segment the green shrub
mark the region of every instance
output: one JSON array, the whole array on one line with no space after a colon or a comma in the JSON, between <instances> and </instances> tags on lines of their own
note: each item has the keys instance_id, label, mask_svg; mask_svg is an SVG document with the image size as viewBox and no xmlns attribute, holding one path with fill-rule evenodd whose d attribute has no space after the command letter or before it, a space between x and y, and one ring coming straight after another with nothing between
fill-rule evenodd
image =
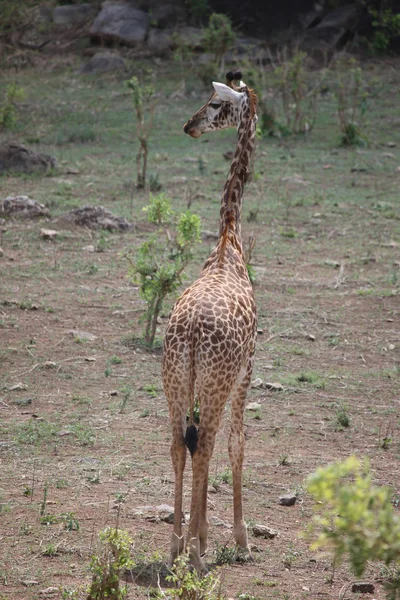
<instances>
[{"instance_id":1,"label":"green shrub","mask_svg":"<svg viewBox=\"0 0 400 600\"><path fill-rule=\"evenodd\" d=\"M210 15L208 27L204 31L203 41L206 51L214 54L216 64L222 67L223 58L224 54L230 49L232 48L236 40L236 35L232 28L231 20L226 14L213 13Z\"/></svg>"},{"instance_id":2,"label":"green shrub","mask_svg":"<svg viewBox=\"0 0 400 600\"><path fill-rule=\"evenodd\" d=\"M177 290L182 281L184 270L192 258L193 247L200 241L200 217L187 211L175 218L171 207L170 200L163 193L155 197L151 195L149 205L144 209L147 214L148 221L158 226L158 231L152 235L141 245L133 258L127 256L131 266L130 273L134 282L139 285L140 296L147 302L147 310L145 316L145 328L144 341L147 346L152 347L154 342L158 318L162 309L165 298L170 294ZM169 229L170 225L176 229L171 233Z\"/></svg>"},{"instance_id":3,"label":"green shrub","mask_svg":"<svg viewBox=\"0 0 400 600\"><path fill-rule=\"evenodd\" d=\"M387 566L399 573L400 565L400 516L395 510L391 502L392 492L388 487L379 487L373 484L368 462L361 463L356 457L352 456L342 462L337 462L319 469L309 477L307 488L316 503L316 513L309 528L309 533L317 534L317 538L312 547L316 548L327 547L332 551L334 564L338 563L347 555L352 570L357 577L362 577L369 561L382 561ZM400 578L387 582L388 594L387 598L391 600L400 597Z\"/></svg>"},{"instance_id":4,"label":"green shrub","mask_svg":"<svg viewBox=\"0 0 400 600\"><path fill-rule=\"evenodd\" d=\"M362 70L355 59L352 57L343 56L338 58L335 64L335 94L337 105L337 112L341 134L341 144L345 146L350 146L361 145L367 142L366 138L363 132L363 128L368 106L368 93L364 82Z\"/></svg>"},{"instance_id":5,"label":"green shrub","mask_svg":"<svg viewBox=\"0 0 400 600\"><path fill-rule=\"evenodd\" d=\"M14 82L7 86L6 85L4 98L0 105L0 129L11 129L16 125L17 119L17 103L22 100L25 96L24 90Z\"/></svg>"},{"instance_id":6,"label":"green shrub","mask_svg":"<svg viewBox=\"0 0 400 600\"><path fill-rule=\"evenodd\" d=\"M314 126L317 112L317 105L321 84L320 80L312 81L307 66L308 56L303 52L297 52L290 57L288 56L288 52L285 48L279 58L279 65L274 68L273 76L275 88L281 101L283 113L286 120L286 127L282 129L282 132L290 132L296 134L302 134L310 132ZM276 123L272 123L275 127L279 128Z\"/></svg>"},{"instance_id":7,"label":"green shrub","mask_svg":"<svg viewBox=\"0 0 400 600\"><path fill-rule=\"evenodd\" d=\"M173 600L223 600L225 597L221 589L221 583L219 578L215 573L211 572L204 575L200 574L195 570L191 568L189 555L186 553L181 555L175 560L170 574L165 579L175 585L175 589L168 590L163 597Z\"/></svg>"},{"instance_id":8,"label":"green shrub","mask_svg":"<svg viewBox=\"0 0 400 600\"><path fill-rule=\"evenodd\" d=\"M386 54L388 51L391 43L396 37L400 36L400 12L394 13L392 9L384 6L387 2L384 0L380 4L379 9L369 6L368 11L372 19L373 32L371 39L366 40L367 46L371 53L378 55Z\"/></svg>"},{"instance_id":9,"label":"green shrub","mask_svg":"<svg viewBox=\"0 0 400 600\"><path fill-rule=\"evenodd\" d=\"M107 527L104 531L100 532L99 537L101 545L99 554L92 557L90 564L90 569L92 573L92 581L87 598L87 600L122 600L127 597L127 588L121 589L119 579L122 572L135 566L130 555L131 547L133 542L126 531Z\"/></svg>"},{"instance_id":10,"label":"green shrub","mask_svg":"<svg viewBox=\"0 0 400 600\"><path fill-rule=\"evenodd\" d=\"M132 100L134 109L136 116L136 133L139 144L139 149L136 156L137 174L137 188L144 188L146 183L148 150L149 141L153 124L156 99L155 88L150 84L140 80L135 76L126 82L128 87L132 92Z\"/></svg>"}]
</instances>

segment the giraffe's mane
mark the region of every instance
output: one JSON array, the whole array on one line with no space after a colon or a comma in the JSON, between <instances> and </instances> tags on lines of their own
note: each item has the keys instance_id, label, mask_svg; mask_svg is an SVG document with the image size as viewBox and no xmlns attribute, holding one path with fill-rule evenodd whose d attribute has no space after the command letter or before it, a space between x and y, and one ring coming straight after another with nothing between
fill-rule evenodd
<instances>
[{"instance_id":1,"label":"giraffe's mane","mask_svg":"<svg viewBox=\"0 0 400 600\"><path fill-rule=\"evenodd\" d=\"M253 88L248 88L250 104L250 114L252 119L255 115L257 110L258 102L258 97L256 93Z\"/></svg>"}]
</instances>

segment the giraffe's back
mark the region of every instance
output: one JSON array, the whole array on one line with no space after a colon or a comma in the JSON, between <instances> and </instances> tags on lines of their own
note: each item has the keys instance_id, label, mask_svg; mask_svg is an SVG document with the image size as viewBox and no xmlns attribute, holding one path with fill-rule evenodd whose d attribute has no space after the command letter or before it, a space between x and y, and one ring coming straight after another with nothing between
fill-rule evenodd
<instances>
[{"instance_id":1,"label":"giraffe's back","mask_svg":"<svg viewBox=\"0 0 400 600\"><path fill-rule=\"evenodd\" d=\"M182 295L177 301L171 314L164 341L163 374L168 396L169 381L172 388L181 387L187 376L189 382L194 375L198 389L204 389L210 392L214 389L228 393L254 350L256 330L255 306L253 291L247 277L238 276L235 270L211 269L204 272Z\"/></svg>"}]
</instances>

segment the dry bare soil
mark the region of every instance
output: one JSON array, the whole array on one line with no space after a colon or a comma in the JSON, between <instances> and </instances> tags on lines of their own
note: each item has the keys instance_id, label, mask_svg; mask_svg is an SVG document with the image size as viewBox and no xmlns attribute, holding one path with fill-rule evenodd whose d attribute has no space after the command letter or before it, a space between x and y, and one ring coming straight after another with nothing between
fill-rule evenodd
<instances>
[{"instance_id":1,"label":"dry bare soil","mask_svg":"<svg viewBox=\"0 0 400 600\"><path fill-rule=\"evenodd\" d=\"M149 228L141 210L149 196L134 189L132 207L136 229L126 233L102 233L69 225L60 218L67 209L89 203L103 205L117 214L129 217L136 145L129 93L116 75L87 80L74 74L71 65L43 69L39 79L34 67L18 73L17 80L29 93L15 138L27 143L33 129L42 141L38 148L58 156L59 169L48 177L1 177L1 196L26 193L49 206L53 216L45 221L13 219L2 222L1 291L0 484L0 597L10 600L85 597L84 589L90 581L89 562L98 547L98 533L110 524L128 530L134 542L132 557L137 562L128 589L128 599L146 598L164 575L172 526L160 519L156 506L173 504L173 474L169 455L170 433L160 374L161 350L146 351L140 342L144 304L128 275L128 264L123 255L147 238ZM345 564L332 575L331 557L310 550L310 542L299 536L312 518L313 504L305 489L305 480L317 467L353 455L369 458L375 484L392 486L395 499L400 497L399 290L400 240L400 123L398 114L399 71L397 63L367 65L366 70L383 84L373 99L367 124L370 146L348 150L338 146L332 98L322 100L322 118L308 138L262 139L258 145L254 179L246 189L243 219L244 239L253 234L257 243L252 258L259 323L254 379L281 384L283 389L252 388L248 402L260 404L245 414L244 510L255 560L251 563L232 563L219 567L223 588L231 598L330 599L357 597L346 587L353 579ZM191 198L191 208L202 216L204 230L217 231L219 195L229 167L221 154L234 148L235 132L193 140L182 134L182 124L209 95L204 89L181 100L171 96L175 82L168 73L171 90L160 99L150 162L177 210L183 209ZM232 492L227 448L230 414L227 406L210 469L210 546L206 560L210 566L232 548ZM56 138L78 114L91 116L95 139L77 142ZM188 282L194 280L214 242L204 241L190 270ZM371 565L366 577L376 585L372 598L384 599L379 565ZM268 525L280 533L272 540L253 537L254 524ZM290 492L298 494L295 506L280 506L279 497ZM44 240L39 233L42 226L58 230L55 240ZM171 304L167 305L159 326L158 339L162 340ZM190 494L190 465L188 461L184 502L188 511Z\"/></svg>"}]
</instances>

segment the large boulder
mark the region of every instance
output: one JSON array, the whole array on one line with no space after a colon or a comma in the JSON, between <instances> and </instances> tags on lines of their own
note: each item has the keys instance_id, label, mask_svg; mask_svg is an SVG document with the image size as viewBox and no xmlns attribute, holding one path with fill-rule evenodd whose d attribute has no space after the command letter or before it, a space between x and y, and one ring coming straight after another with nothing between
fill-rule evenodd
<instances>
[{"instance_id":1,"label":"large boulder","mask_svg":"<svg viewBox=\"0 0 400 600\"><path fill-rule=\"evenodd\" d=\"M0 214L10 217L32 218L45 217L49 217L50 215L49 211L45 206L45 205L25 195L19 196L7 196L0 204Z\"/></svg>"},{"instance_id":2,"label":"large boulder","mask_svg":"<svg viewBox=\"0 0 400 600\"><path fill-rule=\"evenodd\" d=\"M57 166L57 162L55 158L46 154L35 152L23 145L13 142L0 146L0 173L13 172L17 172L32 173L37 172L46 173Z\"/></svg>"},{"instance_id":3,"label":"large boulder","mask_svg":"<svg viewBox=\"0 0 400 600\"><path fill-rule=\"evenodd\" d=\"M134 7L129 4L122 3L109 4L106 2L102 4L102 9L94 21L89 30L90 35L95 38L105 41L112 41L131 46L136 46L144 43L148 33L150 21L148 13Z\"/></svg>"},{"instance_id":4,"label":"large boulder","mask_svg":"<svg viewBox=\"0 0 400 600\"><path fill-rule=\"evenodd\" d=\"M171 30L154 29L155 28L150 30L147 42L147 46L154 54L158 55L162 55L172 49L174 45L172 34Z\"/></svg>"},{"instance_id":5,"label":"large boulder","mask_svg":"<svg viewBox=\"0 0 400 600\"><path fill-rule=\"evenodd\" d=\"M125 231L133 228L133 224L123 218L115 216L108 210L101 206L92 206L88 205L83 207L71 210L62 217L62 218L75 225L86 227L90 229L104 229L110 231Z\"/></svg>"},{"instance_id":6,"label":"large boulder","mask_svg":"<svg viewBox=\"0 0 400 600\"><path fill-rule=\"evenodd\" d=\"M53 20L55 24L67 26L78 25L82 24L89 20L93 19L98 12L98 9L95 5L88 3L82 4L75 4L59 6L55 7L53 11Z\"/></svg>"},{"instance_id":7,"label":"large boulder","mask_svg":"<svg viewBox=\"0 0 400 600\"><path fill-rule=\"evenodd\" d=\"M315 21L311 23L307 31L301 44L302 48L308 51L318 50L330 53L340 49L353 37L360 19L360 8L358 4L351 4L339 7L329 12L319 20L318 16Z\"/></svg>"},{"instance_id":8,"label":"large boulder","mask_svg":"<svg viewBox=\"0 0 400 600\"><path fill-rule=\"evenodd\" d=\"M150 3L148 8L151 12L152 20L156 27L161 28L167 28L185 21L186 12L185 6L183 2L178 2L175 0L163 0L161 3L159 0L156 2Z\"/></svg>"},{"instance_id":9,"label":"large boulder","mask_svg":"<svg viewBox=\"0 0 400 600\"><path fill-rule=\"evenodd\" d=\"M126 64L123 58L117 54L107 51L102 51L95 54L89 61L89 62L79 68L78 73L83 74L97 74L111 71L122 70L126 70Z\"/></svg>"}]
</instances>

